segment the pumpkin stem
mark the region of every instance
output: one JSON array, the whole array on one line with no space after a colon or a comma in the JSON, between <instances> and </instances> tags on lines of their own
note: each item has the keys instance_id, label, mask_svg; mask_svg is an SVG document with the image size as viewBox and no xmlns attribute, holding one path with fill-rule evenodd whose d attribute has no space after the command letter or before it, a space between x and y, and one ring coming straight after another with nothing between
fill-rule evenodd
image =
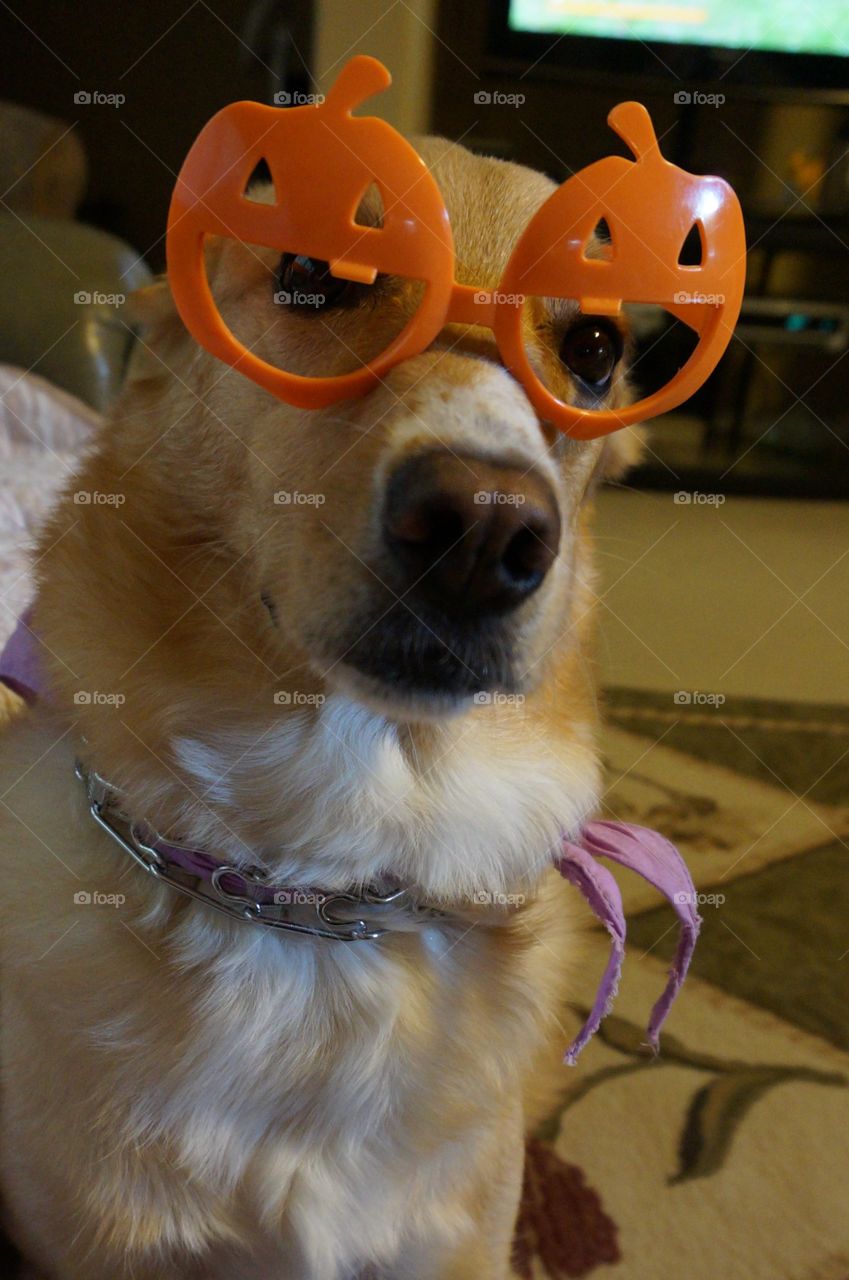
<instances>
[{"instance_id":1,"label":"pumpkin stem","mask_svg":"<svg viewBox=\"0 0 849 1280\"><path fill-rule=\"evenodd\" d=\"M391 83L391 76L388 70L378 59L365 55L356 55L345 64L327 93L325 106L336 114L349 114L352 109L368 98L386 89Z\"/></svg>"},{"instance_id":2,"label":"pumpkin stem","mask_svg":"<svg viewBox=\"0 0 849 1280\"><path fill-rule=\"evenodd\" d=\"M619 103L610 112L606 120L610 126L631 150L638 161L647 159L653 155L660 155L656 134L648 111L643 104L633 101Z\"/></svg>"}]
</instances>

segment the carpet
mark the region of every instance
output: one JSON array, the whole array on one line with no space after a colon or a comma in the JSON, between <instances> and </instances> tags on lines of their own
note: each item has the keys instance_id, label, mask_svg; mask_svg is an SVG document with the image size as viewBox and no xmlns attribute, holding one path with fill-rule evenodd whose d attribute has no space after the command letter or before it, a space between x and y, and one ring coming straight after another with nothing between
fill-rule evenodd
<instances>
[{"instance_id":1,"label":"carpet","mask_svg":"<svg viewBox=\"0 0 849 1280\"><path fill-rule=\"evenodd\" d=\"M846 1209L849 1124L849 708L728 700L724 705L676 704L672 696L613 689L607 692L605 815L655 827L679 844L695 877L704 924L690 978L668 1022L656 1060L643 1047L645 1018L672 953L676 932L671 909L658 903L649 885L619 874L629 921L629 951L616 1010L566 1078L559 1106L529 1142L524 1194L513 1263L521 1280L558 1280L583 1276L657 1280L849 1280L849 1216ZM606 943L599 933L584 995L574 1012L583 1013L605 959Z\"/></svg>"}]
</instances>

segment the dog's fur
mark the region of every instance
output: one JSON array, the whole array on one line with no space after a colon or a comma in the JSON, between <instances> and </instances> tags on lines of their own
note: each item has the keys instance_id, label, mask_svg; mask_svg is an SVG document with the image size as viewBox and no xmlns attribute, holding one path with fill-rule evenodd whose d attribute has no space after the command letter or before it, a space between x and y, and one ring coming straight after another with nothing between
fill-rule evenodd
<instances>
[{"instance_id":1,"label":"dog's fur","mask_svg":"<svg viewBox=\"0 0 849 1280\"><path fill-rule=\"evenodd\" d=\"M123 505L61 503L40 543L37 618L54 704L24 714L0 737L3 978L0 1185L10 1231L36 1267L55 1280L344 1280L366 1274L393 1280L505 1280L519 1192L525 1130L542 1064L558 1059L571 1032L561 1002L579 959L575 938L583 912L550 864L560 830L575 831L599 803L593 681L589 501L597 478L628 463L632 434L582 444L547 435L484 331L452 329L364 398L309 413L282 405L189 340L161 282L138 299L144 328L124 393L73 490L122 495ZM345 661L363 632L382 645L394 598L379 531L385 476L401 458L433 445L538 470L555 490L563 523L558 558L543 584L497 633L508 685L527 700L478 706L471 698L391 687ZM342 889L393 874L458 913L453 922L352 945L273 933L231 921L156 884L123 859L90 818L72 768L75 750L126 791L131 812L225 858L263 862L279 881ZM326 370L348 348L379 347L407 297L400 288L385 305L353 309L331 322L275 315L268 276L276 255L225 242L209 249L212 284L233 327L263 354ZM432 141L422 145L451 213L460 279L493 288L514 241L552 186L530 171ZM555 326L535 311L538 361L552 364ZM75 904L76 891L124 894L121 907ZM509 892L527 895L518 911L495 910L480 899ZM124 705L74 705L79 690L123 696ZM326 495L323 505L273 502L279 490ZM407 607L394 605L393 628L403 627ZM619 371L610 399L627 394Z\"/></svg>"}]
</instances>

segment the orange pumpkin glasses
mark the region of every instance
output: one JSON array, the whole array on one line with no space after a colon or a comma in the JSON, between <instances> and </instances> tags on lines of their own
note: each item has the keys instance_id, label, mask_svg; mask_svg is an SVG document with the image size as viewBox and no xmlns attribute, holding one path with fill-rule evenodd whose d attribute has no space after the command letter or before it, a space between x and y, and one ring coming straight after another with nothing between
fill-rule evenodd
<instances>
[{"instance_id":1,"label":"orange pumpkin glasses","mask_svg":"<svg viewBox=\"0 0 849 1280\"><path fill-rule=\"evenodd\" d=\"M512 252L497 291L456 283L450 222L436 182L410 143L379 117L353 117L352 108L392 83L387 69L375 59L358 55L346 64L322 104L284 108L239 101L218 112L201 131L182 166L171 201L167 233L168 273L176 305L188 330L203 347L288 404L316 409L369 392L394 365L427 349L447 323L483 326L493 331L503 363L520 382L539 416L573 438L592 439L675 407L695 392L712 372L730 340L741 305L745 278L745 240L741 208L731 187L719 177L692 175L662 158L647 109L635 102L620 103L607 120L636 158L605 157L571 177L550 196L531 219ZM424 288L415 313L379 356L340 376L314 377L288 372L258 357L235 337L219 314L206 276L203 245L211 234L326 262L336 279L371 284L380 272L421 282ZM575 299L585 316L615 316L625 303L657 304L696 332L699 342L688 360L660 390L619 410L573 406L555 395L536 372L522 336L525 298ZM277 202L265 205L245 197L248 181L261 159L268 162ZM363 196L374 184L384 202L381 226L365 227L354 220ZM681 265L681 248L695 225L702 245L700 265ZM602 219L609 229L610 244L604 257L587 256L587 245Z\"/></svg>"}]
</instances>

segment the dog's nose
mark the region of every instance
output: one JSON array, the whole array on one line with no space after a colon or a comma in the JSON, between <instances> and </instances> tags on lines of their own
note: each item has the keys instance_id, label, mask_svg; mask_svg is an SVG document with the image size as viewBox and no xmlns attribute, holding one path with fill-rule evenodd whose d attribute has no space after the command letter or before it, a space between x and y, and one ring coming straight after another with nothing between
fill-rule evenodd
<instances>
[{"instance_id":1,"label":"dog's nose","mask_svg":"<svg viewBox=\"0 0 849 1280\"><path fill-rule=\"evenodd\" d=\"M391 473L387 488L384 515L384 537L408 590L451 615L499 614L515 608L539 587L557 555L560 533L560 517L555 496L546 480L535 470L438 449L408 458Z\"/></svg>"}]
</instances>

